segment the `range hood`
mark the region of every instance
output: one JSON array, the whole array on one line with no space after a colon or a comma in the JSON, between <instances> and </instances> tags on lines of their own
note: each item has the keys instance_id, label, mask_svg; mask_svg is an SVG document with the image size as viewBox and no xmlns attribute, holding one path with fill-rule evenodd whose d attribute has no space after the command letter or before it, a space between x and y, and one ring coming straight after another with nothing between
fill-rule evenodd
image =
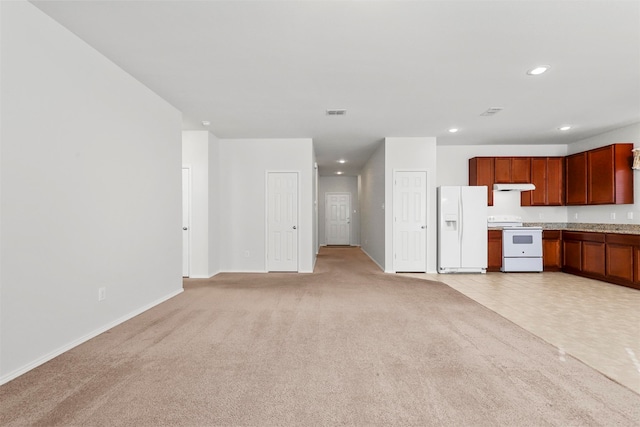
<instances>
[{"instance_id":1,"label":"range hood","mask_svg":"<svg viewBox=\"0 0 640 427\"><path fill-rule=\"evenodd\" d=\"M530 183L505 183L501 184L493 184L493 190L498 191L526 191L535 190L535 185Z\"/></svg>"}]
</instances>

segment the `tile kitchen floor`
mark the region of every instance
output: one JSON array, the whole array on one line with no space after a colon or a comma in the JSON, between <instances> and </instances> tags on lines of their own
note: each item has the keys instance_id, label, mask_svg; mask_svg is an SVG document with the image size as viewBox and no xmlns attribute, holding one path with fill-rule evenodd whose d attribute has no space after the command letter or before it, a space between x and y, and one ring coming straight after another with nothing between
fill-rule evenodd
<instances>
[{"instance_id":1,"label":"tile kitchen floor","mask_svg":"<svg viewBox=\"0 0 640 427\"><path fill-rule=\"evenodd\" d=\"M640 394L640 290L633 289L563 273L546 272L542 273L435 274L406 274L413 277L443 282L558 348L558 357L562 361L566 353Z\"/></svg>"}]
</instances>

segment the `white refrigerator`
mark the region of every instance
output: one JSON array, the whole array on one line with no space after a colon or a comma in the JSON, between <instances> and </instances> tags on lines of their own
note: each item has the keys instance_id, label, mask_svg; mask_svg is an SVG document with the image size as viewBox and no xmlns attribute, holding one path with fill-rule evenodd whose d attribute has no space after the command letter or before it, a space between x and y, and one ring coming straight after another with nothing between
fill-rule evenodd
<instances>
[{"instance_id":1,"label":"white refrigerator","mask_svg":"<svg viewBox=\"0 0 640 427\"><path fill-rule=\"evenodd\" d=\"M442 186L437 188L438 208L438 273L485 273L487 266L487 241L488 237L487 224L487 202L488 190L486 186Z\"/></svg>"}]
</instances>

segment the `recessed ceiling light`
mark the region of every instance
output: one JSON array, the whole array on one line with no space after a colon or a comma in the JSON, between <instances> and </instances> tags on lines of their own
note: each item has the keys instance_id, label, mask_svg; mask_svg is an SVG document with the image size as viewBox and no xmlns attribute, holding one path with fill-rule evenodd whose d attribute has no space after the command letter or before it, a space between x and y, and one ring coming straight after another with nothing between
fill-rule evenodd
<instances>
[{"instance_id":1,"label":"recessed ceiling light","mask_svg":"<svg viewBox=\"0 0 640 427\"><path fill-rule=\"evenodd\" d=\"M341 171L337 171L336 173L337 175L341 175L344 173Z\"/></svg>"},{"instance_id":2,"label":"recessed ceiling light","mask_svg":"<svg viewBox=\"0 0 640 427\"><path fill-rule=\"evenodd\" d=\"M211 122L207 120L204 120L200 123L204 126L208 126L212 123Z\"/></svg>"},{"instance_id":3,"label":"recessed ceiling light","mask_svg":"<svg viewBox=\"0 0 640 427\"><path fill-rule=\"evenodd\" d=\"M567 131L571 129L571 126L567 125L563 126L562 126L558 128L561 131Z\"/></svg>"},{"instance_id":4,"label":"recessed ceiling light","mask_svg":"<svg viewBox=\"0 0 640 427\"><path fill-rule=\"evenodd\" d=\"M337 162L342 164L346 163L346 160L342 159L338 160Z\"/></svg>"},{"instance_id":5,"label":"recessed ceiling light","mask_svg":"<svg viewBox=\"0 0 640 427\"><path fill-rule=\"evenodd\" d=\"M448 130L450 133L454 133L458 132L459 129L457 128L451 128Z\"/></svg>"},{"instance_id":6,"label":"recessed ceiling light","mask_svg":"<svg viewBox=\"0 0 640 427\"><path fill-rule=\"evenodd\" d=\"M542 74L547 71L550 67L551 66L545 65L539 65L534 68L527 71L527 74L530 75L538 75Z\"/></svg>"}]
</instances>

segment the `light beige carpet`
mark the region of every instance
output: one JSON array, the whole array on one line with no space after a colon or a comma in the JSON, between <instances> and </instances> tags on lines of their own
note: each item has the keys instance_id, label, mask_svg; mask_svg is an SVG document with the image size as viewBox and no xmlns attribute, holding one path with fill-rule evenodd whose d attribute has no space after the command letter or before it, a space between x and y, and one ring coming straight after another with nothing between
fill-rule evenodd
<instances>
[{"instance_id":1,"label":"light beige carpet","mask_svg":"<svg viewBox=\"0 0 640 427\"><path fill-rule=\"evenodd\" d=\"M184 293L0 387L0 425L154 426L159 425L209 426L215 425L242 426L402 425L429 426L640 426L640 396L570 357L560 358L557 349L443 284L384 274L357 248L323 248L314 274L222 274L208 280L187 280Z\"/></svg>"}]
</instances>

